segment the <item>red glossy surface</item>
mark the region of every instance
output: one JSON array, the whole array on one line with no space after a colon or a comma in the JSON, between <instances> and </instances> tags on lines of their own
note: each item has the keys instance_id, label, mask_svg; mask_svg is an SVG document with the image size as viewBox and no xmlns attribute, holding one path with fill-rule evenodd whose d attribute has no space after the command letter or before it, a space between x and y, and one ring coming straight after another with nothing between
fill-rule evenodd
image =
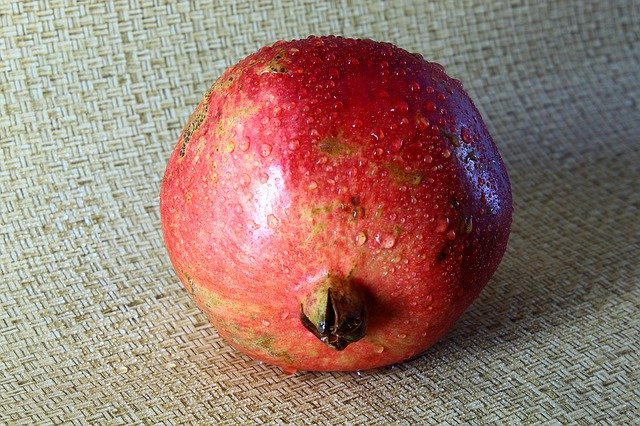
<instances>
[{"instance_id":1,"label":"red glossy surface","mask_svg":"<svg viewBox=\"0 0 640 426\"><path fill-rule=\"evenodd\" d=\"M260 50L226 71L211 89L189 121L169 161L161 190L161 216L166 245L177 274L223 337L251 356L289 369L320 370L346 370L365 369L401 361L419 353L437 341L477 296L499 264L507 243L512 212L510 188L504 165L478 112L458 82L446 76L442 67L388 44L329 37L278 43ZM368 326L366 336L339 352L325 346L299 323L299 302L317 280L329 272L348 276L368 294Z\"/></svg>"}]
</instances>

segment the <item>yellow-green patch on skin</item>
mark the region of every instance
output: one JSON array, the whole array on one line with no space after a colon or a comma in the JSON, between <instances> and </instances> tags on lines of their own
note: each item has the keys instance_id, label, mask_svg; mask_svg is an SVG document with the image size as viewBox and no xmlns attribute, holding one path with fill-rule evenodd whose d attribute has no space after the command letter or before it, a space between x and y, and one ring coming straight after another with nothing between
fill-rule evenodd
<instances>
[{"instance_id":1,"label":"yellow-green patch on skin","mask_svg":"<svg viewBox=\"0 0 640 426\"><path fill-rule=\"evenodd\" d=\"M187 146L192 136L200 127L206 116L208 109L208 104L205 102L203 102L194 113L190 118L187 126L183 133L181 146L179 152L179 157L182 158L185 156Z\"/></svg>"},{"instance_id":2,"label":"yellow-green patch on skin","mask_svg":"<svg viewBox=\"0 0 640 426\"><path fill-rule=\"evenodd\" d=\"M318 149L323 153L331 157L338 157L351 156L357 152L357 148L344 142L343 138L337 137L328 137L319 142Z\"/></svg>"},{"instance_id":3,"label":"yellow-green patch on skin","mask_svg":"<svg viewBox=\"0 0 640 426\"><path fill-rule=\"evenodd\" d=\"M330 213L339 207L340 203L337 201L325 204L320 204L314 205L308 208L303 208L301 213L301 217L306 220L312 220L319 215L326 214Z\"/></svg>"},{"instance_id":4,"label":"yellow-green patch on skin","mask_svg":"<svg viewBox=\"0 0 640 426\"><path fill-rule=\"evenodd\" d=\"M209 309L214 309L220 307L222 303L221 299L214 292L210 290L205 288L204 286L193 283L192 287L193 289L193 294L196 299L200 301L203 305Z\"/></svg>"},{"instance_id":5,"label":"yellow-green patch on skin","mask_svg":"<svg viewBox=\"0 0 640 426\"><path fill-rule=\"evenodd\" d=\"M221 76L210 88L208 92L209 94L213 92L219 92L229 88L232 86L236 78L238 77L239 73L238 71L234 71L227 76Z\"/></svg>"},{"instance_id":6,"label":"yellow-green patch on skin","mask_svg":"<svg viewBox=\"0 0 640 426\"><path fill-rule=\"evenodd\" d=\"M414 186L418 186L422 181L424 177L424 173L419 171L409 171L405 170L396 164L392 163L385 164L385 168L389 171L390 175L395 182L399 184L408 184Z\"/></svg>"},{"instance_id":7,"label":"yellow-green patch on skin","mask_svg":"<svg viewBox=\"0 0 640 426\"><path fill-rule=\"evenodd\" d=\"M307 242L322 232L327 229L327 223L325 222L318 222L313 225L313 226L311 231L309 235L306 239L305 242Z\"/></svg>"},{"instance_id":8,"label":"yellow-green patch on skin","mask_svg":"<svg viewBox=\"0 0 640 426\"><path fill-rule=\"evenodd\" d=\"M257 74L272 73L287 73L288 69L285 64L286 60L283 50L279 50L274 57L265 63L264 65L257 69Z\"/></svg>"},{"instance_id":9,"label":"yellow-green patch on skin","mask_svg":"<svg viewBox=\"0 0 640 426\"><path fill-rule=\"evenodd\" d=\"M458 136L452 133L448 132L444 130L441 130L441 132L442 136L446 138L454 147L458 147L461 145L461 141Z\"/></svg>"},{"instance_id":10,"label":"yellow-green patch on skin","mask_svg":"<svg viewBox=\"0 0 640 426\"><path fill-rule=\"evenodd\" d=\"M250 115L254 113L258 110L258 106L251 106L238 109L230 114L226 115L218 121L217 126L218 133L219 137L223 138L227 136L228 130L232 128L237 122L237 121Z\"/></svg>"}]
</instances>

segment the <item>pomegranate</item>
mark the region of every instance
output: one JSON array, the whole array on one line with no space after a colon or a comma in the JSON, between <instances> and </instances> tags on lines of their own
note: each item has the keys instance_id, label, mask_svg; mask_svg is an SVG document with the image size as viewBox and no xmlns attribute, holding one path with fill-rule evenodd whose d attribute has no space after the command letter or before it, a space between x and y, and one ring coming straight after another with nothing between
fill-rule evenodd
<instances>
[{"instance_id":1,"label":"pomegranate","mask_svg":"<svg viewBox=\"0 0 640 426\"><path fill-rule=\"evenodd\" d=\"M222 337L244 353L290 372L301 370L361 370L397 363L417 355L436 342L475 299L495 271L505 251L511 223L512 207L510 186L503 162L479 113L459 82L447 76L442 66L387 43L330 36L275 43L256 52L229 69L211 86L189 119L168 162L160 194L163 233L169 256L180 280Z\"/></svg>"}]
</instances>

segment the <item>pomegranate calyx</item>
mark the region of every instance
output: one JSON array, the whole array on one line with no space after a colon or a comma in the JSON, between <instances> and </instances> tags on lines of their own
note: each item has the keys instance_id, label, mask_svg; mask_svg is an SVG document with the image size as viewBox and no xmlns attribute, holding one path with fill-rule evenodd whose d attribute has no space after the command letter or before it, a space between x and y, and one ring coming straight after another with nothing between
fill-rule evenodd
<instances>
[{"instance_id":1,"label":"pomegranate calyx","mask_svg":"<svg viewBox=\"0 0 640 426\"><path fill-rule=\"evenodd\" d=\"M364 297L358 289L350 280L341 278L337 275L329 274L317 283L315 287L301 303L300 312L300 319L303 325L321 341L331 348L340 351L346 348L349 344L357 341L365 335L366 327L366 313Z\"/></svg>"}]
</instances>

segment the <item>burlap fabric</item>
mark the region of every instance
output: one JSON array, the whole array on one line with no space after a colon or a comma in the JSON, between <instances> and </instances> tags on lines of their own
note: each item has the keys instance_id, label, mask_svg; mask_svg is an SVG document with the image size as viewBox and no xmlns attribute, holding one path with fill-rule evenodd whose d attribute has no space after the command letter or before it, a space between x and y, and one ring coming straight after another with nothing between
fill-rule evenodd
<instances>
[{"instance_id":1,"label":"burlap fabric","mask_svg":"<svg viewBox=\"0 0 640 426\"><path fill-rule=\"evenodd\" d=\"M72 1L12 2L0 4L0 423L207 423L211 424L300 423L334 424L591 423L637 424L640 413L640 317L639 262L640 234L640 3L632 1L479 1L439 2L279 1L171 3L127 0L93 4ZM482 295L442 342L417 359L397 366L359 373L300 373L290 377L231 350L218 336L179 285L162 244L157 196L166 161L184 123L205 90L224 69L262 45L281 39L299 38L314 33L367 37L391 42L444 64L450 74L461 79L482 112L510 171L516 207L510 247L498 272Z\"/></svg>"}]
</instances>

